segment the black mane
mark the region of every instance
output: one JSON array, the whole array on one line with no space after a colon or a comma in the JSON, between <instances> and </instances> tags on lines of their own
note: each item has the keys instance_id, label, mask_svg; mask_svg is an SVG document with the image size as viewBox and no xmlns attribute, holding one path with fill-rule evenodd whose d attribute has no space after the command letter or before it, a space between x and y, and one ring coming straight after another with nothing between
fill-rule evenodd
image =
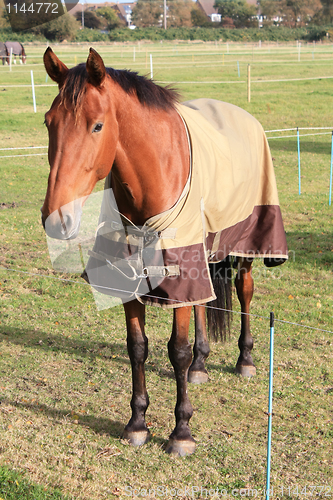
<instances>
[{"instance_id":1,"label":"black mane","mask_svg":"<svg viewBox=\"0 0 333 500\"><path fill-rule=\"evenodd\" d=\"M179 94L175 89L168 87L162 87L156 84L151 80L144 76L140 75L136 72L125 70L118 70L111 68L106 68L107 74L128 94L136 95L141 104L148 107L166 110L174 108L179 99ZM86 84L89 80L85 63L82 63L77 66L69 70L63 86L60 91L61 101L68 105L73 106L75 112L79 110L86 88Z\"/></svg>"}]
</instances>

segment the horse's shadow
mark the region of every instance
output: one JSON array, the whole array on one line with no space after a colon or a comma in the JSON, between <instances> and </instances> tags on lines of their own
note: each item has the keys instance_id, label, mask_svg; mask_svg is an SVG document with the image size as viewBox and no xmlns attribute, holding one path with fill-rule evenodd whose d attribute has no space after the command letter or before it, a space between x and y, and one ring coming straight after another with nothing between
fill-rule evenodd
<instances>
[{"instance_id":1,"label":"horse's shadow","mask_svg":"<svg viewBox=\"0 0 333 500\"><path fill-rule=\"evenodd\" d=\"M208 362L206 364L206 368L208 372L209 373L216 372L220 373L221 372L231 374L235 374L235 365L231 364L233 363L223 364L215 364Z\"/></svg>"},{"instance_id":2,"label":"horse's shadow","mask_svg":"<svg viewBox=\"0 0 333 500\"><path fill-rule=\"evenodd\" d=\"M330 138L328 133L327 136L327 140L323 139L320 142L318 141L315 142L308 139L304 139L300 136L300 151L304 153L313 153L327 155L331 155L331 143ZM270 142L270 148L273 155L275 151L284 151L293 152L297 154L297 139L295 136L294 138L273 140L273 138ZM279 134L275 134L276 136ZM302 132L299 133L302 134Z\"/></svg>"},{"instance_id":3,"label":"horse's shadow","mask_svg":"<svg viewBox=\"0 0 333 500\"><path fill-rule=\"evenodd\" d=\"M13 344L33 348L47 352L63 352L74 357L76 356L76 360L81 361L83 357L94 362L97 359L104 359L113 363L130 365L126 345L126 340L122 343L105 341L97 343L87 339L74 339L68 338L58 335L50 334L43 332L37 332L33 329L27 328L28 329L6 326L2 324L0 327L0 341L5 340ZM145 365L146 372L151 372L155 373L161 378L174 379L174 375L172 367L169 369L159 367L158 362L161 358L161 354L151 346L149 351L149 359ZM104 350L108 354L103 354Z\"/></svg>"},{"instance_id":4,"label":"horse's shadow","mask_svg":"<svg viewBox=\"0 0 333 500\"><path fill-rule=\"evenodd\" d=\"M107 434L113 437L117 438L121 437L125 426L122 422L116 421L111 421L110 419L87 415L80 415L76 421L77 425L92 429L95 433L103 435L103 434ZM9 405L18 409L23 409L31 411L37 414L43 413L55 420L61 420L71 415L71 410L63 410L53 409L44 404L27 403L16 401L12 401L3 397L1 403Z\"/></svg>"},{"instance_id":5,"label":"horse's shadow","mask_svg":"<svg viewBox=\"0 0 333 500\"><path fill-rule=\"evenodd\" d=\"M102 349L107 348L112 352L112 356L104 356L110 358L113 356L126 356L127 352L126 347L126 342L124 339L124 344L119 343L99 342L97 343L87 339L77 339L67 338L63 336L47 333L43 331L36 331L32 328L20 328L8 326L0 324L0 335L3 335L2 340L6 340L13 344L32 348L31 347L48 352L57 352L61 351L70 355L74 355L85 358L95 359L101 357L100 353Z\"/></svg>"},{"instance_id":6,"label":"horse's shadow","mask_svg":"<svg viewBox=\"0 0 333 500\"><path fill-rule=\"evenodd\" d=\"M37 332L32 329L26 329L11 327L0 325L0 341L4 340L13 344L44 351L45 352L63 352L74 357L77 356L78 360L83 357L93 360L101 358L100 350L107 348L112 352L111 356L105 356L106 359L110 359L111 363L129 364L126 347L126 342L124 338L124 344L118 343L109 343L104 341L93 347L93 342L86 340L65 338L59 335L51 335L44 332ZM113 420L93 415L83 415L79 414L75 424L88 428L100 435L106 434L115 438L121 438L125 425L123 422ZM67 409L56 409L42 403L32 403L2 398L1 403L7 405L32 411L37 414L44 413L56 421L68 417L69 421L73 421L72 411ZM172 369L168 370L147 363L146 367L147 371L154 372L161 378L174 378ZM165 439L155 436L152 441L162 446L165 445ZM160 354L155 357L160 357Z\"/></svg>"},{"instance_id":7,"label":"horse's shadow","mask_svg":"<svg viewBox=\"0 0 333 500\"><path fill-rule=\"evenodd\" d=\"M109 360L113 363L129 365L130 363L127 352L126 343L124 338L124 343L114 342L99 342L98 344L86 339L72 339L57 335L38 332L30 328L25 329L0 325L0 339L6 340L13 344L19 345L49 352L63 352L69 355L76 356L79 361L83 358L87 358L93 361L97 359L102 359ZM161 353L157 351L151 345L148 359L145 365L146 372L155 373L160 379L174 379L174 372L170 365L170 369L158 366L158 362L161 358ZM215 364L208 361L207 366L208 372L215 372L234 373L234 366L231 364ZM112 354L102 354L105 349Z\"/></svg>"},{"instance_id":8,"label":"horse's shadow","mask_svg":"<svg viewBox=\"0 0 333 500\"><path fill-rule=\"evenodd\" d=\"M123 439L123 433L125 426L125 424L119 421L114 421L107 418L95 417L97 416L80 415L75 424L90 429L95 433L101 435L107 435L116 439ZM32 411L37 414L43 413L56 421L68 417L72 414L70 410L61 410L53 409L44 404L37 404L14 401L4 398L0 401L4 404L20 409L22 408L26 410ZM163 437L152 435L150 439L154 443L164 448L166 447L168 440L163 438Z\"/></svg>"}]
</instances>

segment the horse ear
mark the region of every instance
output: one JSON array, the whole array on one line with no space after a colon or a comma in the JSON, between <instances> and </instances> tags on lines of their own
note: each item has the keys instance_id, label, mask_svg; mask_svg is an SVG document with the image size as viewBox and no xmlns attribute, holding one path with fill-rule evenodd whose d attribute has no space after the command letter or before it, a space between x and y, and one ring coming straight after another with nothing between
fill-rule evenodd
<instances>
[{"instance_id":1,"label":"horse ear","mask_svg":"<svg viewBox=\"0 0 333 500\"><path fill-rule=\"evenodd\" d=\"M59 60L50 47L48 47L44 54L44 62L45 68L47 72L51 79L55 81L61 87L63 84L69 70L66 65Z\"/></svg>"},{"instance_id":2,"label":"horse ear","mask_svg":"<svg viewBox=\"0 0 333 500\"><path fill-rule=\"evenodd\" d=\"M90 52L86 63L86 67L89 77L90 82L95 86L101 86L103 83L106 75L106 71L104 63L100 55L92 48L90 48Z\"/></svg>"}]
</instances>

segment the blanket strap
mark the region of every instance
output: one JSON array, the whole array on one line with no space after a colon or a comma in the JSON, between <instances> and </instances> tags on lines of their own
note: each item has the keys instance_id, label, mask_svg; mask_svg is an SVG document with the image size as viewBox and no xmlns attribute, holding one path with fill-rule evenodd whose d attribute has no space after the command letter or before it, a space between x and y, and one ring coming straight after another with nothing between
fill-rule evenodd
<instances>
[{"instance_id":1,"label":"blanket strap","mask_svg":"<svg viewBox=\"0 0 333 500\"><path fill-rule=\"evenodd\" d=\"M95 237L97 236L100 229L103 228L108 228L115 232L122 232L133 235L139 237L149 238L154 237L160 239L176 239L177 228L167 228L163 230L157 231L152 231L140 229L133 225L131 226L127 225L125 226L121 223L113 221L106 220L99 224L96 230Z\"/></svg>"},{"instance_id":2,"label":"blanket strap","mask_svg":"<svg viewBox=\"0 0 333 500\"><path fill-rule=\"evenodd\" d=\"M180 269L179 265L159 266L147 266L141 269L143 270L136 269L137 265L141 261L137 260L138 261L123 259L118 260L116 265L110 261L108 257L102 252L97 253L91 250L88 251L88 255L106 264L108 268L119 273L124 277L131 281L144 278L153 277L163 277L180 276ZM126 271L130 271L127 275Z\"/></svg>"}]
</instances>

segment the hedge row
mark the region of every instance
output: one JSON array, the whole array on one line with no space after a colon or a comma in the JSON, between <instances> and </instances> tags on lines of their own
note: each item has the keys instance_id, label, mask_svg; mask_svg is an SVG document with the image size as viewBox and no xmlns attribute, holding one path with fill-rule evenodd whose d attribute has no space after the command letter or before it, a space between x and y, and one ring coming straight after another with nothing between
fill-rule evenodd
<instances>
[{"instance_id":1,"label":"hedge row","mask_svg":"<svg viewBox=\"0 0 333 500\"><path fill-rule=\"evenodd\" d=\"M24 32L26 33L17 33L13 32L10 28L5 28L0 30L0 42L5 42L9 40L11 41L28 42L47 42L46 38L42 36L36 36L35 34Z\"/></svg>"},{"instance_id":2,"label":"hedge row","mask_svg":"<svg viewBox=\"0 0 333 500\"><path fill-rule=\"evenodd\" d=\"M225 41L246 42L262 40L263 41L287 41L304 39L309 34L307 28L292 29L284 28L268 27L270 28L258 29L253 28L243 29L207 28L171 28L166 30L155 28L138 29L132 30L125 29L113 31L109 34L110 40L115 41L132 41L147 39L154 41L165 40L182 40Z\"/></svg>"},{"instance_id":3,"label":"hedge row","mask_svg":"<svg viewBox=\"0 0 333 500\"><path fill-rule=\"evenodd\" d=\"M303 28L269 27L258 29L253 28L243 29L207 28L172 28L165 30L161 28L138 28L134 30L125 29L117 30L112 30L108 35L97 30L93 30L89 29L79 30L72 41L77 42L97 42L101 41L105 42L109 41L118 42L146 40L156 41L165 40L191 40L214 41L233 41L237 42L266 41L284 42L297 40L316 41L326 38L326 33L333 37L333 26L315 26ZM9 29L4 29L0 31L0 41L13 40L24 42L32 42L36 41L43 42L47 41L45 37L41 35L36 35L28 32L14 33Z\"/></svg>"}]
</instances>

